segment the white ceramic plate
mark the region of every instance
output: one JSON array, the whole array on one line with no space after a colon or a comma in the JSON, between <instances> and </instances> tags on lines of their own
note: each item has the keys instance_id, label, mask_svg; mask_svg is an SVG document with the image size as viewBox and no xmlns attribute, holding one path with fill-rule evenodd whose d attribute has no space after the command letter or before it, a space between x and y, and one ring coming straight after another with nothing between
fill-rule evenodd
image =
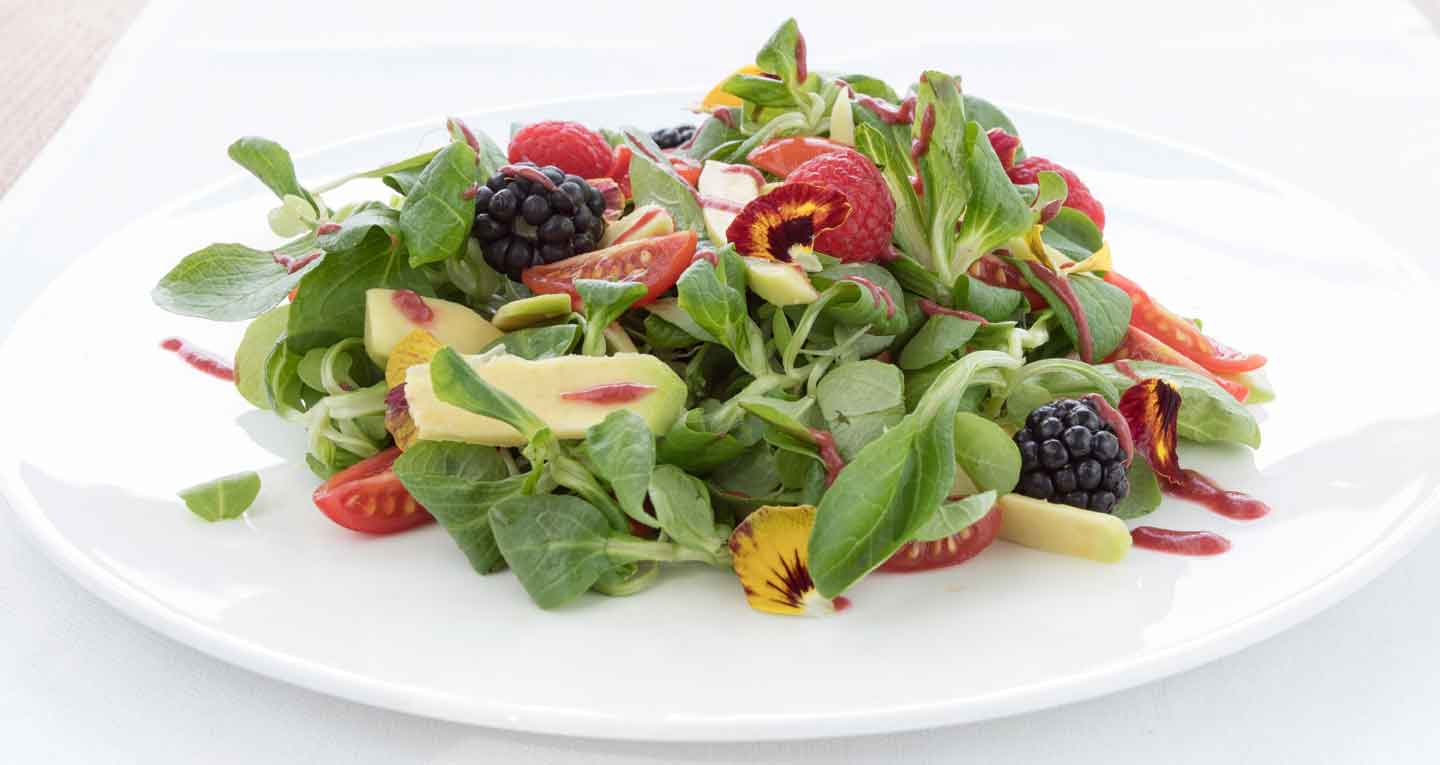
<instances>
[{"instance_id":1,"label":"white ceramic plate","mask_svg":"<svg viewBox=\"0 0 1440 765\"><path fill-rule=\"evenodd\" d=\"M8 404L0 468L6 494L43 549L93 591L136 618L205 652L279 679L377 706L470 723L542 732L612 738L746 740L840 735L922 728L1038 709L1149 681L1230 653L1298 622L1343 597L1395 561L1435 524L1439 505L1430 438L1440 419L1422 373L1428 367L1403 328L1424 326L1428 281L1341 210L1204 154L1109 127L1016 109L1028 146L1069 162L1107 204L1109 238L1122 270L1235 346L1267 352L1281 399L1263 408L1264 449L1182 447L1183 461L1272 503L1273 516L1251 524L1232 522L1172 500L1145 523L1225 533L1235 548L1217 559L1187 559L1140 551L1110 567L999 544L963 567L920 575L871 577L851 592L855 607L832 619L781 619L749 610L733 577L700 568L670 570L658 588L626 600L588 596L575 607L547 613L532 606L511 575L475 576L442 530L434 526L391 538L360 538L329 523L308 502L315 480L303 466L303 435L157 348L160 338L176 334L226 353L243 328L175 318L149 305L149 287L180 255L213 241L269 242L263 214L273 204L251 180L235 178L123 229L83 257L37 299L0 352L0 393ZM511 122L551 117L657 126L681 120L685 95L652 93L473 114L471 123L503 138ZM261 471L262 497L242 521L210 525L197 521L174 496L177 488L243 468ZM302 176L315 179L399 157L443 139L439 127L426 125L359 139L302 159Z\"/></svg>"}]
</instances>

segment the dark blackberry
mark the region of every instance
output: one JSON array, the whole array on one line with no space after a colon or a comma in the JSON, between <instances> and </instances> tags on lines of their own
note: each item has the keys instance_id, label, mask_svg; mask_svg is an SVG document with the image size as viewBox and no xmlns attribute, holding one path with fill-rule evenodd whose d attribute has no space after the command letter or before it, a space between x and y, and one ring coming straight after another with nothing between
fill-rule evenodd
<instances>
[{"instance_id":1,"label":"dark blackberry","mask_svg":"<svg viewBox=\"0 0 1440 765\"><path fill-rule=\"evenodd\" d=\"M1067 399L1043 405L1032 411L1013 437L1022 458L1022 476L1016 491L1034 498L1061 503L1104 513L1112 512L1130 490L1119 441L1112 429L1090 405L1081 400Z\"/></svg>"},{"instance_id":2,"label":"dark blackberry","mask_svg":"<svg viewBox=\"0 0 1440 765\"><path fill-rule=\"evenodd\" d=\"M651 137L660 149L673 149L681 146L692 138L696 130L696 126L687 124L662 129L652 132Z\"/></svg>"},{"instance_id":3,"label":"dark blackberry","mask_svg":"<svg viewBox=\"0 0 1440 765\"><path fill-rule=\"evenodd\" d=\"M580 177L566 174L555 166L538 167L531 162L509 164L487 180L475 194L476 214L471 234L479 241L485 260L491 267L518 281L524 270L532 266L557 262L594 249L604 233L604 200L600 193Z\"/></svg>"}]
</instances>

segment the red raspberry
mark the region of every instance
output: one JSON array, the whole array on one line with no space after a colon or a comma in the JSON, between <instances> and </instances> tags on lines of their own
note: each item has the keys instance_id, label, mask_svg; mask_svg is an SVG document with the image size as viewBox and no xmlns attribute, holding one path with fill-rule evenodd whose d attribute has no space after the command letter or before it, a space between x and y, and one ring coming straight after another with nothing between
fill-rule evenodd
<instances>
[{"instance_id":1,"label":"red raspberry","mask_svg":"<svg viewBox=\"0 0 1440 765\"><path fill-rule=\"evenodd\" d=\"M992 128L986 133L992 147L998 156L1004 169L1009 172L1014 165L1015 157L1021 143L1018 137L1010 134L1000 128Z\"/></svg>"},{"instance_id":2,"label":"red raspberry","mask_svg":"<svg viewBox=\"0 0 1440 765\"><path fill-rule=\"evenodd\" d=\"M1008 175L1013 184L1032 184L1037 182L1038 173L1042 171L1052 171L1060 174L1067 183L1068 193L1063 206L1075 209L1089 217L1103 234L1105 223L1105 214L1102 204L1092 196L1087 186L1071 171L1047 159L1031 156L1017 162L1008 169Z\"/></svg>"},{"instance_id":3,"label":"red raspberry","mask_svg":"<svg viewBox=\"0 0 1440 765\"><path fill-rule=\"evenodd\" d=\"M847 262L869 262L888 259L895 220L895 204L883 177L873 162L856 151L846 149L820 155L804 162L786 176L786 182L805 182L833 188L843 192L852 206L851 216L840 227L820 233L815 243L815 250Z\"/></svg>"},{"instance_id":4,"label":"red raspberry","mask_svg":"<svg viewBox=\"0 0 1440 765\"><path fill-rule=\"evenodd\" d=\"M610 146L600 134L578 123L563 121L543 121L523 127L510 140L508 158L510 162L530 161L540 166L553 165L565 172L585 178L605 177L610 169L612 158Z\"/></svg>"}]
</instances>

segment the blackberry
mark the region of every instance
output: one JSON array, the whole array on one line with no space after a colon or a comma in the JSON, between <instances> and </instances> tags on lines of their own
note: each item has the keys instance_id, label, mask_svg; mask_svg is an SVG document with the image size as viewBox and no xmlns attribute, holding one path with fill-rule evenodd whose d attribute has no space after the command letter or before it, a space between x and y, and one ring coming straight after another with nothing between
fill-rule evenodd
<instances>
[{"instance_id":1,"label":"blackberry","mask_svg":"<svg viewBox=\"0 0 1440 765\"><path fill-rule=\"evenodd\" d=\"M1064 399L1038 407L1027 416L1024 426L1015 433L1014 440L1022 457L1022 475L1017 491L1032 498L1062 503L1108 514L1129 492L1128 480L1119 441L1113 430L1090 405L1080 400Z\"/></svg>"},{"instance_id":2,"label":"blackberry","mask_svg":"<svg viewBox=\"0 0 1440 765\"><path fill-rule=\"evenodd\" d=\"M696 130L696 126L686 124L657 130L652 133L651 138L661 150L680 147L692 138Z\"/></svg>"},{"instance_id":3,"label":"blackberry","mask_svg":"<svg viewBox=\"0 0 1440 765\"><path fill-rule=\"evenodd\" d=\"M476 214L471 233L479 241L486 262L497 271L517 281L528 267L556 262L593 250L603 234L605 202L601 194L579 176L565 173L555 166L537 167L534 163L524 162L504 166L475 192Z\"/></svg>"}]
</instances>

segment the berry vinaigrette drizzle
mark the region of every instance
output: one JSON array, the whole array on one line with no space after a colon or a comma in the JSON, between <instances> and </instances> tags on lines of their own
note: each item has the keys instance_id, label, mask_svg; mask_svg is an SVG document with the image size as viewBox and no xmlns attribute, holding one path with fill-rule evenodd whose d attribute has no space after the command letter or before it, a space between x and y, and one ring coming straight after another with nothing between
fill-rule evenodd
<instances>
[{"instance_id":1,"label":"berry vinaigrette drizzle","mask_svg":"<svg viewBox=\"0 0 1440 765\"><path fill-rule=\"evenodd\" d=\"M219 356L201 349L178 337L165 338L161 343L161 348L174 353L190 366L198 371L219 379L231 382L235 381L235 372L232 366Z\"/></svg>"}]
</instances>

